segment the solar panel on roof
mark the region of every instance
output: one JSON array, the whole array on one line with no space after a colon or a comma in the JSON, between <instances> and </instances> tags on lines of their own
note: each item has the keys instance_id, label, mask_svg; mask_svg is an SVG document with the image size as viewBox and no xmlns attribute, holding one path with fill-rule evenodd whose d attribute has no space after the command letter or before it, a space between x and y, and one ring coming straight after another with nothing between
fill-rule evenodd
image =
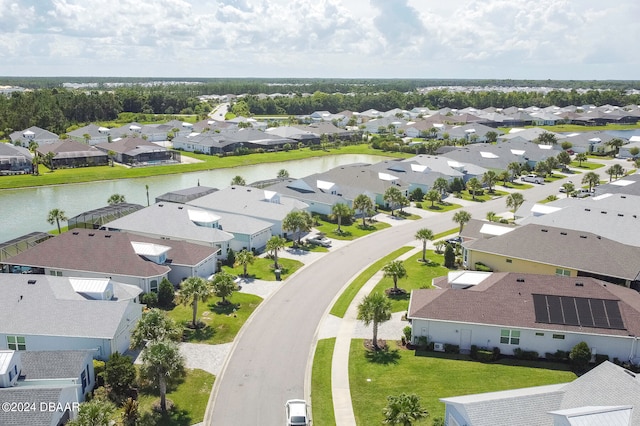
<instances>
[{"instance_id":1,"label":"solar panel on roof","mask_svg":"<svg viewBox=\"0 0 640 426\"><path fill-rule=\"evenodd\" d=\"M619 308L618 301L601 299L564 296L533 294L534 308L536 318L536 322L541 323L612 329L625 329L624 323Z\"/></svg>"}]
</instances>

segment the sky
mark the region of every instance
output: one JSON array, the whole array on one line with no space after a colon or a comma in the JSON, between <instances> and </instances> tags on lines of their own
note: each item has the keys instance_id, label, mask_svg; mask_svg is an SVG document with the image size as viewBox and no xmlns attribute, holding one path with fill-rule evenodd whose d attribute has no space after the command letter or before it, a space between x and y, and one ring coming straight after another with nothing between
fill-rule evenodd
<instances>
[{"instance_id":1,"label":"sky","mask_svg":"<svg viewBox=\"0 0 640 426\"><path fill-rule=\"evenodd\" d=\"M242 77L286 78L420 78L626 80L640 80L640 0L320 0L0 0L0 76L198 77L219 78Z\"/></svg>"}]
</instances>

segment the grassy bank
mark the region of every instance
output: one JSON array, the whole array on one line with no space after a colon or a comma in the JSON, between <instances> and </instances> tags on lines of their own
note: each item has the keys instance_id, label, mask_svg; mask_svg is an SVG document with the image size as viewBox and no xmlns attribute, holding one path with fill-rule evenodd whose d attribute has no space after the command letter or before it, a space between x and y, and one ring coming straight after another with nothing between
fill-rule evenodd
<instances>
[{"instance_id":1,"label":"grassy bank","mask_svg":"<svg viewBox=\"0 0 640 426\"><path fill-rule=\"evenodd\" d=\"M331 425L335 424L335 416L332 398L331 375L332 359L336 338L318 340L313 362L311 392L312 402L312 416L315 425Z\"/></svg>"}]
</instances>

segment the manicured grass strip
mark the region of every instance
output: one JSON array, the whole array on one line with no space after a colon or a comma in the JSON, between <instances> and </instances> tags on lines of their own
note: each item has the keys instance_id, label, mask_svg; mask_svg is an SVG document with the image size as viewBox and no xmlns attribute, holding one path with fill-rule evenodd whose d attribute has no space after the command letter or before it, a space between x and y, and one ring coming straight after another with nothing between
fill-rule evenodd
<instances>
[{"instance_id":1,"label":"manicured grass strip","mask_svg":"<svg viewBox=\"0 0 640 426\"><path fill-rule=\"evenodd\" d=\"M401 255L413 249L413 247L402 247L382 258L371 265L357 277L353 280L346 290L342 293L332 308L329 314L342 318L354 298L362 286L378 271L386 264Z\"/></svg>"},{"instance_id":2,"label":"manicured grass strip","mask_svg":"<svg viewBox=\"0 0 640 426\"><path fill-rule=\"evenodd\" d=\"M447 203L441 203L437 202L432 206L430 201L422 201L421 204L423 210L434 212L442 213L460 208L463 207L459 204Z\"/></svg>"},{"instance_id":3,"label":"manicured grass strip","mask_svg":"<svg viewBox=\"0 0 640 426\"><path fill-rule=\"evenodd\" d=\"M484 363L468 361L468 357L463 355L451 356L444 354L423 354L398 348L395 342L387 341L390 345L389 351L379 353L374 357L366 357L362 339L358 339L351 342L349 366L351 395L357 424L365 426L380 424L383 419L382 411L386 404L386 397L404 392L417 394L421 399L421 405L429 411L430 415L427 419L413 425L431 425L433 419L444 416L444 404L439 402L439 398L528 387L570 382L577 376L569 370L569 365L546 362L521 362L513 360L501 360L495 363Z\"/></svg>"},{"instance_id":4,"label":"manicured grass strip","mask_svg":"<svg viewBox=\"0 0 640 426\"><path fill-rule=\"evenodd\" d=\"M244 323L263 299L258 296L245 293L236 292L228 299L232 304L225 306L216 305L222 299L212 296L206 303L198 302L197 320L205 324L205 326L196 330L185 328L184 337L186 341L195 343L219 344L232 342ZM192 306L178 305L167 314L180 324L184 325L192 321Z\"/></svg>"},{"instance_id":5,"label":"manicured grass strip","mask_svg":"<svg viewBox=\"0 0 640 426\"><path fill-rule=\"evenodd\" d=\"M254 264L248 265L247 270L248 278L270 281L277 281L273 267L273 259L263 258L256 258ZM304 265L299 261L291 259L278 257L278 265L281 271L281 278L284 279ZM232 268L227 266L223 266L224 271L233 275L242 276L244 271L244 267L240 265Z\"/></svg>"},{"instance_id":6,"label":"manicured grass strip","mask_svg":"<svg viewBox=\"0 0 640 426\"><path fill-rule=\"evenodd\" d=\"M457 227L434 235L434 241L438 241L437 240L450 235L458 232L459 228Z\"/></svg>"},{"instance_id":7,"label":"manicured grass strip","mask_svg":"<svg viewBox=\"0 0 640 426\"><path fill-rule=\"evenodd\" d=\"M460 192L458 198L469 201L483 202L494 199L494 198L508 195L508 192L498 190L494 190L494 192L490 193L486 190L484 190L482 195L475 195L474 199L473 195L467 190Z\"/></svg>"},{"instance_id":8,"label":"manicured grass strip","mask_svg":"<svg viewBox=\"0 0 640 426\"><path fill-rule=\"evenodd\" d=\"M200 171L276 162L289 161L330 155L351 154L361 154L378 155L382 157L389 157L408 158L410 154L386 152L372 149L368 144L359 144L324 150L311 150L307 148L295 150L222 157L189 153L182 151L182 155L202 160L202 162L173 165L167 165L133 168L102 166L67 169L58 169L51 172L44 166L40 164L40 175L36 176L30 175L3 176L0 180L0 189L15 188L107 180L143 177Z\"/></svg>"},{"instance_id":9,"label":"manicured grass strip","mask_svg":"<svg viewBox=\"0 0 640 426\"><path fill-rule=\"evenodd\" d=\"M578 169L587 170L593 170L604 167L606 165L599 163L595 163L588 161L582 161L581 165L580 166L578 161L572 161L570 165L570 167Z\"/></svg>"},{"instance_id":10,"label":"manicured grass strip","mask_svg":"<svg viewBox=\"0 0 640 426\"><path fill-rule=\"evenodd\" d=\"M363 229L361 220L355 221L349 225L341 225L341 232L337 233L337 224L322 219L318 219L318 224L315 228L324 233L329 239L344 240L353 240L379 230L390 227L389 223L381 222L367 222L367 225Z\"/></svg>"},{"instance_id":11,"label":"manicured grass strip","mask_svg":"<svg viewBox=\"0 0 640 426\"><path fill-rule=\"evenodd\" d=\"M185 379L173 389L168 389L167 398L174 402L174 409L165 415L153 412L152 405L154 402L159 400L159 393L155 390L144 388L140 391L138 400L139 404L139 411L142 418L152 418L151 422L144 423L151 424L171 426L184 426L198 423L203 421L206 408L213 385L215 380L215 376L203 370L198 369L188 370Z\"/></svg>"},{"instance_id":12,"label":"manicured grass strip","mask_svg":"<svg viewBox=\"0 0 640 426\"><path fill-rule=\"evenodd\" d=\"M449 270L443 266L444 260L443 254L437 254L433 251L427 249L426 256L430 263L421 263L422 251L404 261L403 264L407 273L407 277L398 280L398 287L406 290L407 294L389 297L392 303L392 312L402 312L407 310L411 291L415 289L428 288L432 288L431 282L433 278L442 276L448 274ZM387 289L393 287L393 280L390 278L383 278L374 288L372 292L383 292Z\"/></svg>"},{"instance_id":13,"label":"manicured grass strip","mask_svg":"<svg viewBox=\"0 0 640 426\"><path fill-rule=\"evenodd\" d=\"M313 423L317 425L332 425L336 424L332 396L331 378L332 364L332 359L336 338L329 339L322 339L317 342L312 371L311 397L312 405L312 413Z\"/></svg>"}]
</instances>

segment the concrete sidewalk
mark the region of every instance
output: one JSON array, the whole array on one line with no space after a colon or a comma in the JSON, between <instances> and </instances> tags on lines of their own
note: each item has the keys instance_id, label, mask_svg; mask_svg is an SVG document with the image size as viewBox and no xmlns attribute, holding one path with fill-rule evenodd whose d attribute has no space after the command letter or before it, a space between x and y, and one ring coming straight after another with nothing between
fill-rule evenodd
<instances>
[{"instance_id":1,"label":"concrete sidewalk","mask_svg":"<svg viewBox=\"0 0 640 426\"><path fill-rule=\"evenodd\" d=\"M331 379L332 385L332 394L336 424L340 426L355 426L356 422L352 404L349 381L349 356L351 340L356 337L356 334L361 334L366 331L368 336L372 336L373 331L372 327L358 327L359 323L357 319L357 306L364 297L370 293L383 277L383 272L379 271L368 280L353 299L344 317L339 322L333 354ZM379 338L399 339L403 328L407 323L402 324L400 320L402 313L394 316L394 329L386 329L384 335L380 334ZM396 260L404 260L420 252L422 247L417 247L400 256ZM329 321L334 328L337 317L327 316L322 323ZM396 331L395 327L400 327Z\"/></svg>"}]
</instances>

